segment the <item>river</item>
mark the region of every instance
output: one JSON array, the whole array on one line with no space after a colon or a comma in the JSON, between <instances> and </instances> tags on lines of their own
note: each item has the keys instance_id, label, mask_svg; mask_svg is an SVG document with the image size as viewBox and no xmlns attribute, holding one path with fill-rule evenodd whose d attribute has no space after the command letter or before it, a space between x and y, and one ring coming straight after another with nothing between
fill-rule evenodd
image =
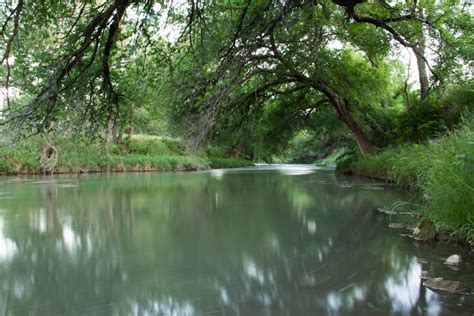
<instances>
[{"instance_id":1,"label":"river","mask_svg":"<svg viewBox=\"0 0 474 316\"><path fill-rule=\"evenodd\" d=\"M408 193L376 182L337 175L332 171L304 165L266 165L249 168L182 173L126 173L32 177L0 177L0 315L465 315L474 315L474 302L471 295L436 293L424 287L420 278L422 270L453 280L462 280L467 287L474 284L473 254L453 245L417 242L388 227L389 222L397 220L374 212L374 208L410 200ZM457 271L443 264L443 259L454 253L462 254L464 262Z\"/></svg>"}]
</instances>

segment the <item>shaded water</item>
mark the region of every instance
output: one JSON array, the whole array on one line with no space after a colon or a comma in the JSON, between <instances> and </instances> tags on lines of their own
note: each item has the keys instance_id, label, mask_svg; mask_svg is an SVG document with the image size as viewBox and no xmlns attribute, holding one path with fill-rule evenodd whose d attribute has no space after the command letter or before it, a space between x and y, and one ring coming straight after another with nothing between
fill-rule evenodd
<instances>
[{"instance_id":1,"label":"shaded water","mask_svg":"<svg viewBox=\"0 0 474 316\"><path fill-rule=\"evenodd\" d=\"M408 199L406 194L367 181L338 176L331 172L303 166L262 166L253 168L186 173L136 173L104 175L0 178L0 315L209 315L445 315L472 315L474 311L472 296L438 294L422 287L419 275L422 270L454 280L461 280L468 286L473 284L472 255L446 245L417 243L386 227L390 219L374 213L373 208ZM460 271L453 271L441 263L449 254L461 252L465 259Z\"/></svg>"}]
</instances>

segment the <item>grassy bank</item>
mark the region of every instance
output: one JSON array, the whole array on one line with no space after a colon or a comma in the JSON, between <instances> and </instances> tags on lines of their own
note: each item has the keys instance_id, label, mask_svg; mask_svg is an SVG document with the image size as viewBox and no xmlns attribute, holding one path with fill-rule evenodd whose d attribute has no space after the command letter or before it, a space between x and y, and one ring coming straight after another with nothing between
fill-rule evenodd
<instances>
[{"instance_id":1,"label":"grassy bank","mask_svg":"<svg viewBox=\"0 0 474 316\"><path fill-rule=\"evenodd\" d=\"M319 166L324 166L336 164L339 159L343 156L347 154L349 151L347 148L343 147L344 148L339 148L335 150L328 156L326 158L317 160L312 163L316 165Z\"/></svg>"},{"instance_id":2,"label":"grassy bank","mask_svg":"<svg viewBox=\"0 0 474 316\"><path fill-rule=\"evenodd\" d=\"M249 160L242 159L236 158L219 158L212 157L208 158L210 165L211 168L235 168L251 166L253 165L253 162Z\"/></svg>"},{"instance_id":3,"label":"grassy bank","mask_svg":"<svg viewBox=\"0 0 474 316\"><path fill-rule=\"evenodd\" d=\"M463 240L472 243L474 242L474 128L473 119L456 132L430 142L424 145L414 144L393 148L356 160L347 160L338 165L338 170L344 172L366 177L370 177L393 182L403 186L418 190L424 201L425 215L436 223L450 228L454 231L454 235Z\"/></svg>"},{"instance_id":4,"label":"grassy bank","mask_svg":"<svg viewBox=\"0 0 474 316\"><path fill-rule=\"evenodd\" d=\"M41 159L45 143L53 145L57 152L52 168L53 173L80 173L110 171L120 172L131 171L179 171L202 170L212 168L224 168L248 166L252 164L250 161L232 158L209 158L204 154L191 152L184 147L180 141L167 138L144 136L139 135L132 138L130 142L125 141L119 145L82 139L73 139L61 137L49 138L38 136L24 140L15 145L9 144L0 147L0 174L6 175L21 174L38 174L43 171Z\"/></svg>"}]
</instances>

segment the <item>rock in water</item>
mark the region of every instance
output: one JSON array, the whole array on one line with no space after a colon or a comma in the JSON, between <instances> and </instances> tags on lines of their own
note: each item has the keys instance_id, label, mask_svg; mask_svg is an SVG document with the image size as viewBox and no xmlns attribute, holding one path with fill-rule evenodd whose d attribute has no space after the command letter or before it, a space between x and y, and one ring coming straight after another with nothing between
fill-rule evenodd
<instances>
[{"instance_id":1,"label":"rock in water","mask_svg":"<svg viewBox=\"0 0 474 316\"><path fill-rule=\"evenodd\" d=\"M422 258L418 258L416 261L421 264L428 264L428 261L427 260Z\"/></svg>"},{"instance_id":2,"label":"rock in water","mask_svg":"<svg viewBox=\"0 0 474 316\"><path fill-rule=\"evenodd\" d=\"M406 227L405 224L401 223L391 223L387 226L390 228L397 229L404 229Z\"/></svg>"},{"instance_id":3,"label":"rock in water","mask_svg":"<svg viewBox=\"0 0 474 316\"><path fill-rule=\"evenodd\" d=\"M455 254L450 256L449 256L444 263L448 265L457 266L462 262L461 256Z\"/></svg>"},{"instance_id":4,"label":"rock in water","mask_svg":"<svg viewBox=\"0 0 474 316\"><path fill-rule=\"evenodd\" d=\"M435 240L436 234L436 228L434 224L434 223L427 219L423 219L418 226L414 229L413 234L414 238L418 240L426 241L430 241Z\"/></svg>"},{"instance_id":5,"label":"rock in water","mask_svg":"<svg viewBox=\"0 0 474 316\"><path fill-rule=\"evenodd\" d=\"M429 272L427 271L422 271L421 274L421 279L425 280L429 279Z\"/></svg>"},{"instance_id":6,"label":"rock in water","mask_svg":"<svg viewBox=\"0 0 474 316\"><path fill-rule=\"evenodd\" d=\"M391 215L392 213L392 212L386 209L382 208L376 208L375 210L380 213L385 214Z\"/></svg>"},{"instance_id":7,"label":"rock in water","mask_svg":"<svg viewBox=\"0 0 474 316\"><path fill-rule=\"evenodd\" d=\"M426 280L423 284L427 287L433 290L444 291L446 291L452 293L462 294L466 293L467 290L461 282L457 281L444 280L441 276L436 278L431 278Z\"/></svg>"}]
</instances>

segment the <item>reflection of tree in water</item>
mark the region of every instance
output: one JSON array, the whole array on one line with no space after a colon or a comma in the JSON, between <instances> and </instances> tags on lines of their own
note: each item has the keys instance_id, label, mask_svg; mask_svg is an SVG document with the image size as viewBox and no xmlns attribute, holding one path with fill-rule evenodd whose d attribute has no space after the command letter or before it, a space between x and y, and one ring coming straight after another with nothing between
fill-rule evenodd
<instances>
[{"instance_id":1,"label":"reflection of tree in water","mask_svg":"<svg viewBox=\"0 0 474 316\"><path fill-rule=\"evenodd\" d=\"M392 193L367 191L359 186L348 188L330 184L339 181L331 174L296 176L281 176L271 171L256 174L240 173L211 177L209 173L179 174L123 174L110 177L91 177L73 187L64 188L57 183L24 188L30 197L29 202L10 203L6 217L16 208L21 210L20 219L6 223L9 236L19 249L8 265L1 265L3 305L13 314L29 313L54 314L117 312L121 314L160 313L193 314L201 312L223 312L233 314L260 314L264 309L276 315L280 313L304 314L309 310L315 312L383 311L388 310L407 312L415 309L413 302L400 301L404 310L395 304L400 296L391 289L413 287L405 281L405 276L418 269L404 240L385 233L383 226L375 223L379 219L370 210L382 200L395 199ZM414 292L409 300L419 296Z\"/></svg>"}]
</instances>

